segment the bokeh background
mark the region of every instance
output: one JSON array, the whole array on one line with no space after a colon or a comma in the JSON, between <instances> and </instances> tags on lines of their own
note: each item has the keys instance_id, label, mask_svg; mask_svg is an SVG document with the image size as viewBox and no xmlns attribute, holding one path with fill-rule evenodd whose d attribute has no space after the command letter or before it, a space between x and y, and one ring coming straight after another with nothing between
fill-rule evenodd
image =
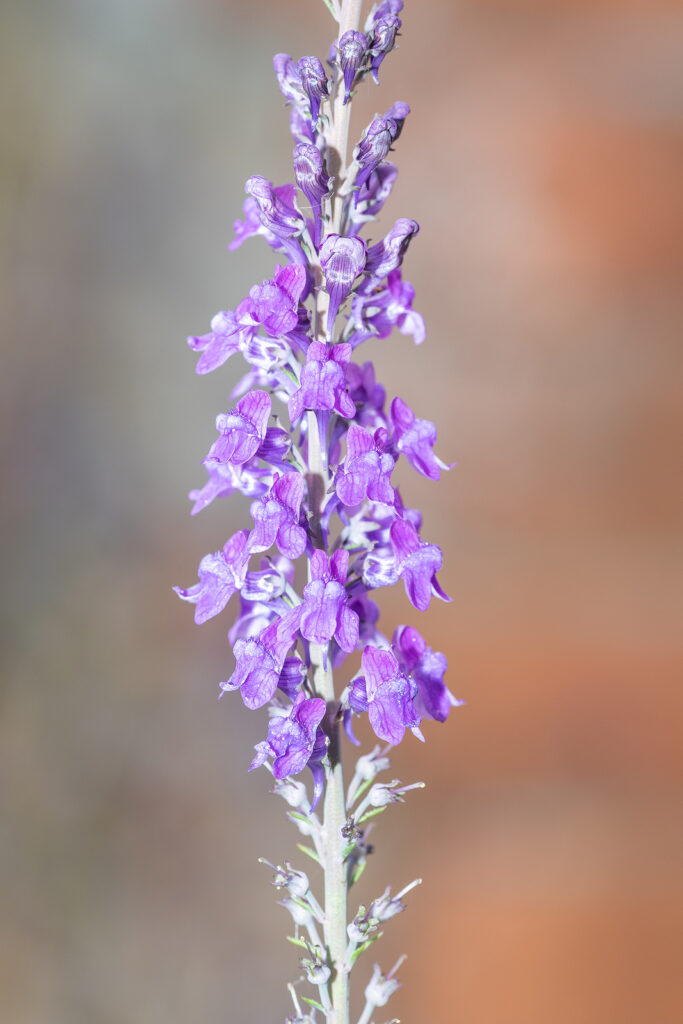
<instances>
[{"instance_id":1,"label":"bokeh background","mask_svg":"<svg viewBox=\"0 0 683 1024\"><path fill-rule=\"evenodd\" d=\"M405 948L404 987L379 1018L466 1024L673 1024L683 1019L683 827L681 821L681 425L683 17L673 2L411 0L399 49L383 66L381 90L368 85L357 105L353 133L399 97L414 107L396 153L402 175L387 214L414 216L423 226L406 262L429 333L421 350L399 335L371 349L387 388L440 425L439 453L459 466L438 485L403 473L404 495L425 511L425 534L445 548L444 585L455 598L418 622L431 644L449 654L451 688L468 702L445 727L428 727L426 748L408 738L395 760L402 780L426 779L429 787L381 819L362 897L422 875L426 881L376 950L385 970ZM265 723L234 698L216 703L217 683L231 669L224 616L198 630L170 587L194 579L197 560L245 521L246 501L237 498L190 521L185 493L204 478L200 462L240 367L197 379L184 340L273 270L270 253L256 240L234 255L224 251L249 173L290 179L288 122L269 68L273 52L324 53L333 27L321 0L4 0L0 24L3 572L3 656L0 755L2 814L0 1018L5 1024L258 1024L286 1016L285 981L297 973L297 953L283 941L289 922L256 858L291 856L296 838L262 774L244 772ZM383 600L390 621L416 621L399 591ZM355 972L364 983L373 959Z\"/></svg>"}]
</instances>

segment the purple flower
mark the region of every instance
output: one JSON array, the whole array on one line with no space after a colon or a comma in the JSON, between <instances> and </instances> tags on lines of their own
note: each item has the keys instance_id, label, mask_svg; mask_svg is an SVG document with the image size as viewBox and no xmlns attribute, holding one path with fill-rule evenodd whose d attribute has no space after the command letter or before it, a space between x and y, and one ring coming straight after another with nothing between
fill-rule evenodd
<instances>
[{"instance_id":1,"label":"purple flower","mask_svg":"<svg viewBox=\"0 0 683 1024\"><path fill-rule=\"evenodd\" d=\"M257 465L254 460L241 465L213 463L206 466L209 478L202 488L190 491L188 496L194 503L191 514L195 515L219 497L225 497L237 491L249 497L259 496L268 490L271 473L270 468Z\"/></svg>"},{"instance_id":2,"label":"purple flower","mask_svg":"<svg viewBox=\"0 0 683 1024\"><path fill-rule=\"evenodd\" d=\"M400 101L396 101L385 113L385 118L392 118L396 123L397 129L394 141L397 141L403 129L404 124L411 111L410 107L407 103Z\"/></svg>"},{"instance_id":3,"label":"purple flower","mask_svg":"<svg viewBox=\"0 0 683 1024\"><path fill-rule=\"evenodd\" d=\"M205 461L207 468L219 464L243 465L249 461L257 452L266 435L267 422L271 412L272 404L270 396L264 391L257 390L249 393L242 398L230 413L219 415L216 420L216 428L221 435L211 447Z\"/></svg>"},{"instance_id":4,"label":"purple flower","mask_svg":"<svg viewBox=\"0 0 683 1024\"><path fill-rule=\"evenodd\" d=\"M397 125L393 119L387 118L375 117L366 130L360 142L354 152L354 159L359 167L355 180L355 185L359 190L366 183L370 175L387 156L397 133Z\"/></svg>"},{"instance_id":5,"label":"purple flower","mask_svg":"<svg viewBox=\"0 0 683 1024\"><path fill-rule=\"evenodd\" d=\"M297 238L304 231L305 223L295 205L295 185L287 185L276 188L262 175L255 175L246 180L245 191L257 202L261 225L281 242ZM297 256L298 250L287 250ZM296 258L294 262L302 262Z\"/></svg>"},{"instance_id":6,"label":"purple flower","mask_svg":"<svg viewBox=\"0 0 683 1024\"><path fill-rule=\"evenodd\" d=\"M419 231L419 224L414 220L407 218L400 218L382 240L368 249L365 267L365 272L372 278L381 279L400 266L411 240Z\"/></svg>"},{"instance_id":7,"label":"purple flower","mask_svg":"<svg viewBox=\"0 0 683 1024\"><path fill-rule=\"evenodd\" d=\"M220 312L211 320L211 331L203 336L190 336L187 342L193 350L202 352L196 368L197 373L204 374L212 371L225 363L230 356L242 350L248 361L252 361L251 343L260 326L272 338L279 338L296 329L299 323L298 305L307 280L306 270L302 265L295 264L285 267L277 266L273 279L252 287L247 298L240 303L235 311Z\"/></svg>"},{"instance_id":8,"label":"purple flower","mask_svg":"<svg viewBox=\"0 0 683 1024\"><path fill-rule=\"evenodd\" d=\"M325 275L325 282L330 301L327 316L327 333L330 340L338 310L348 295L358 274L364 269L366 258L365 243L359 239L330 234L324 239L320 251L320 262Z\"/></svg>"},{"instance_id":9,"label":"purple flower","mask_svg":"<svg viewBox=\"0 0 683 1024\"><path fill-rule=\"evenodd\" d=\"M295 146L293 155L295 176L297 184L310 203L313 211L315 228L314 237L314 245L319 246L321 232L322 200L331 194L332 180L325 171L322 155L316 146L305 142L301 142Z\"/></svg>"},{"instance_id":10,"label":"purple flower","mask_svg":"<svg viewBox=\"0 0 683 1024\"><path fill-rule=\"evenodd\" d=\"M326 712L326 704L322 698L306 698L301 691L287 714L273 716L270 721L268 731L268 738L256 747L257 754L250 766L250 771L263 764L269 758L273 758L273 774L276 779L282 779L288 776L297 774L305 768L312 756L316 740L317 729Z\"/></svg>"},{"instance_id":11,"label":"purple flower","mask_svg":"<svg viewBox=\"0 0 683 1024\"><path fill-rule=\"evenodd\" d=\"M276 474L273 485L268 494L252 504L251 511L255 525L249 537L251 551L265 551L275 543L282 554L291 559L298 559L305 549L307 538L306 530L299 524L301 503L304 495L305 483L302 474L290 472L281 477Z\"/></svg>"},{"instance_id":12,"label":"purple flower","mask_svg":"<svg viewBox=\"0 0 683 1024\"><path fill-rule=\"evenodd\" d=\"M309 100L310 106L312 127L316 126L321 101L329 92L328 81L322 64L316 56L304 56L296 63L302 87Z\"/></svg>"},{"instance_id":13,"label":"purple flower","mask_svg":"<svg viewBox=\"0 0 683 1024\"><path fill-rule=\"evenodd\" d=\"M414 698L417 693L417 685L402 672L396 657L391 651L367 645L363 652L361 662L363 675L354 680L351 687L350 700L352 709L358 712L367 710L371 726L378 738L397 746L404 737L406 727L419 734L420 717L414 705Z\"/></svg>"},{"instance_id":14,"label":"purple flower","mask_svg":"<svg viewBox=\"0 0 683 1024\"><path fill-rule=\"evenodd\" d=\"M334 411L348 419L354 417L356 409L348 394L345 373L345 365L349 362L351 350L348 344L340 344L328 346L318 342L313 342L308 349L307 359L301 370L300 388L290 397L288 405L290 418L293 424L299 419L305 409L320 411Z\"/></svg>"},{"instance_id":15,"label":"purple flower","mask_svg":"<svg viewBox=\"0 0 683 1024\"><path fill-rule=\"evenodd\" d=\"M298 105L307 103L307 97L301 82L301 76L297 65L289 54L279 53L273 57L273 66L279 88L287 103Z\"/></svg>"},{"instance_id":16,"label":"purple flower","mask_svg":"<svg viewBox=\"0 0 683 1024\"><path fill-rule=\"evenodd\" d=\"M395 397L392 402L390 411L394 434L394 438L398 451L404 454L413 468L423 475L433 480L438 480L442 469L447 470L451 468L434 454L433 449L437 439L437 430L432 422L416 418L414 413L400 397Z\"/></svg>"},{"instance_id":17,"label":"purple flower","mask_svg":"<svg viewBox=\"0 0 683 1024\"><path fill-rule=\"evenodd\" d=\"M261 203L253 195L249 194L243 204L244 220L235 219L233 227L235 236L228 246L228 251L233 251L241 246L248 238L261 235L274 250L287 252L295 262L302 262L303 256L298 243L290 242L287 236L283 234L283 230L272 230L269 215L270 198L265 188L262 188ZM263 181L272 188L272 195L276 210L280 212L280 220L286 225L289 219L294 225L297 212L294 207L294 186L290 184L272 187L264 177ZM305 225L301 219L301 231Z\"/></svg>"},{"instance_id":18,"label":"purple flower","mask_svg":"<svg viewBox=\"0 0 683 1024\"><path fill-rule=\"evenodd\" d=\"M247 531L243 530L234 534L226 543L222 550L203 557L199 564L198 576L199 582L188 588L174 587L175 592L184 600L196 605L195 614L195 623L201 624L218 614L224 609L233 594L244 586L250 556Z\"/></svg>"},{"instance_id":19,"label":"purple flower","mask_svg":"<svg viewBox=\"0 0 683 1024\"><path fill-rule=\"evenodd\" d=\"M387 161L379 165L372 171L367 180L366 187L362 192L356 194L355 208L353 214L354 233L358 231L366 221L373 219L379 214L390 195L398 175L398 168L392 163Z\"/></svg>"},{"instance_id":20,"label":"purple flower","mask_svg":"<svg viewBox=\"0 0 683 1024\"><path fill-rule=\"evenodd\" d=\"M450 599L440 586L436 577L437 572L442 566L442 553L438 546L420 541L419 535L415 527L409 521L398 519L392 524L390 531L390 541L396 560L396 568L405 585L406 592L412 604L420 611L424 611L428 608L432 593L449 602Z\"/></svg>"},{"instance_id":21,"label":"purple flower","mask_svg":"<svg viewBox=\"0 0 683 1024\"><path fill-rule=\"evenodd\" d=\"M401 20L394 13L387 13L379 16L375 14L374 29L370 45L372 77L378 85L378 70L385 56L394 48L396 35L401 26Z\"/></svg>"},{"instance_id":22,"label":"purple flower","mask_svg":"<svg viewBox=\"0 0 683 1024\"><path fill-rule=\"evenodd\" d=\"M348 103L355 78L364 60L367 49L367 37L361 32L350 30L342 35L337 43L339 58L339 64L343 74L345 91L344 104Z\"/></svg>"},{"instance_id":23,"label":"purple flower","mask_svg":"<svg viewBox=\"0 0 683 1024\"><path fill-rule=\"evenodd\" d=\"M216 314L211 321L211 331L203 336L190 336L187 340L191 349L202 353L195 368L198 374L205 374L212 371L222 365L234 354L238 352L254 329L248 319L249 299L244 299L234 311L222 311Z\"/></svg>"},{"instance_id":24,"label":"purple flower","mask_svg":"<svg viewBox=\"0 0 683 1024\"><path fill-rule=\"evenodd\" d=\"M325 646L334 637L341 649L349 653L354 651L358 642L359 628L358 615L348 607L348 600L345 588L349 557L348 551L339 549L329 558L324 551L314 550L310 561L311 581L304 589L304 598L300 629L302 635L311 642Z\"/></svg>"},{"instance_id":25,"label":"purple flower","mask_svg":"<svg viewBox=\"0 0 683 1024\"><path fill-rule=\"evenodd\" d=\"M386 396L386 392L383 386L376 381L374 365L370 360L362 364L349 362L346 372L350 396L359 409L360 422L364 426L369 426L374 429L385 424L383 409Z\"/></svg>"},{"instance_id":26,"label":"purple flower","mask_svg":"<svg viewBox=\"0 0 683 1024\"><path fill-rule=\"evenodd\" d=\"M271 623L258 635L244 638L238 637L234 644L236 667L229 680L220 684L223 691L234 690L240 688L244 704L251 709L259 708L269 702L275 693L283 669L286 656L293 644L297 635L301 614L301 606L297 606Z\"/></svg>"},{"instance_id":27,"label":"purple flower","mask_svg":"<svg viewBox=\"0 0 683 1024\"><path fill-rule=\"evenodd\" d=\"M395 464L392 455L386 451L388 436L385 428L378 428L374 434L352 422L348 428L346 456L337 473L335 484L336 493L344 505L351 507L360 504L367 496L370 500L394 505L394 490L389 480Z\"/></svg>"},{"instance_id":28,"label":"purple flower","mask_svg":"<svg viewBox=\"0 0 683 1024\"><path fill-rule=\"evenodd\" d=\"M408 626L399 626L394 633L392 642L404 671L413 678L417 685L418 692L415 698L415 705L422 717L429 717L440 722L445 721L452 707L464 703L455 699L444 683L444 676L449 664L445 655L429 648L421 635L415 628Z\"/></svg>"},{"instance_id":29,"label":"purple flower","mask_svg":"<svg viewBox=\"0 0 683 1024\"><path fill-rule=\"evenodd\" d=\"M260 286L253 286L249 293L249 316L255 328L261 327L271 338L279 338L294 330L299 324L298 304L306 284L306 269L298 264L291 264L285 267L277 266L273 279L266 281Z\"/></svg>"},{"instance_id":30,"label":"purple flower","mask_svg":"<svg viewBox=\"0 0 683 1024\"><path fill-rule=\"evenodd\" d=\"M402 281L400 269L396 269L388 275L386 288L360 294L354 299L352 315L356 329L349 339L349 343L355 348L370 337L387 338L397 326L401 333L412 335L416 345L424 341L426 333L423 317L411 308L415 290L410 283Z\"/></svg>"}]
</instances>

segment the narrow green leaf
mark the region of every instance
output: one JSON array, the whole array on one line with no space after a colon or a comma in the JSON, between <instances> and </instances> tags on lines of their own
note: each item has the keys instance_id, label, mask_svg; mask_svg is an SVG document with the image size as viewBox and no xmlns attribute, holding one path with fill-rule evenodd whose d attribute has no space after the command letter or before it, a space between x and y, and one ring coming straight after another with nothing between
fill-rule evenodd
<instances>
[{"instance_id":1,"label":"narrow green leaf","mask_svg":"<svg viewBox=\"0 0 683 1024\"><path fill-rule=\"evenodd\" d=\"M382 937L383 933L377 933L363 942L354 952L351 957L352 964L355 964L357 958L377 940Z\"/></svg>"},{"instance_id":2,"label":"narrow green leaf","mask_svg":"<svg viewBox=\"0 0 683 1024\"><path fill-rule=\"evenodd\" d=\"M325 5L336 20L338 20L339 16L339 12L334 3L333 0L323 0Z\"/></svg>"},{"instance_id":3,"label":"narrow green leaf","mask_svg":"<svg viewBox=\"0 0 683 1024\"><path fill-rule=\"evenodd\" d=\"M374 808L365 813L359 820L358 824L361 824L369 819L374 817L384 812L387 805L375 808Z\"/></svg>"},{"instance_id":4,"label":"narrow green leaf","mask_svg":"<svg viewBox=\"0 0 683 1024\"><path fill-rule=\"evenodd\" d=\"M317 1009L322 1013L326 1013L324 1007L317 1001L311 998L301 996L300 998L302 1002L312 1006Z\"/></svg>"},{"instance_id":5,"label":"narrow green leaf","mask_svg":"<svg viewBox=\"0 0 683 1024\"><path fill-rule=\"evenodd\" d=\"M367 859L365 858L357 865L352 875L351 880L351 885L355 884L360 878L365 870L367 863Z\"/></svg>"},{"instance_id":6,"label":"narrow green leaf","mask_svg":"<svg viewBox=\"0 0 683 1024\"><path fill-rule=\"evenodd\" d=\"M319 865L322 866L320 859L317 854L314 850L302 844L297 844L297 848L312 859Z\"/></svg>"},{"instance_id":7,"label":"narrow green leaf","mask_svg":"<svg viewBox=\"0 0 683 1024\"><path fill-rule=\"evenodd\" d=\"M308 951L305 943L302 939L291 936L287 936L287 941L296 946Z\"/></svg>"},{"instance_id":8,"label":"narrow green leaf","mask_svg":"<svg viewBox=\"0 0 683 1024\"><path fill-rule=\"evenodd\" d=\"M365 779L359 786L354 797L354 803L356 803L360 797L364 794L373 783L373 779Z\"/></svg>"}]
</instances>

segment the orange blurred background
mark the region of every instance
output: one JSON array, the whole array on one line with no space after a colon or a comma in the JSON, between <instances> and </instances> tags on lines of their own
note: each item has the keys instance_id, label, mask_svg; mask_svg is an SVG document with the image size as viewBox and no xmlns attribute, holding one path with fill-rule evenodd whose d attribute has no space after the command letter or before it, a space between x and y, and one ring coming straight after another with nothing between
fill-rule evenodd
<instances>
[{"instance_id":1,"label":"orange blurred background","mask_svg":"<svg viewBox=\"0 0 683 1024\"><path fill-rule=\"evenodd\" d=\"M466 1024L674 1024L683 1019L680 627L681 511L681 271L683 267L683 17L674 3L408 0L400 49L382 65L381 88L366 85L356 106L353 133L399 98L414 108L396 150L401 175L386 217L412 216L423 225L405 264L429 331L421 350L400 335L370 348L386 387L439 425L439 455L459 465L437 485L402 470L403 497L425 511L425 536L444 547L443 583L455 600L419 617L400 592L383 595L387 624L412 620L450 658L450 687L468 703L445 726L428 728L425 748L410 737L396 755L396 774L429 786L380 819L359 900L421 875L426 881L353 977L362 989L376 955L386 970L404 949L403 987L379 1018ZM272 255L257 240L226 254L248 174L291 179L288 123L269 68L274 51L325 54L334 27L320 0L164 0L8 0L1 12L0 224L2 229L3 688L0 727L0 790L3 807L0 1019L8 1024L149 1024L194 1021L258 1024L290 1013L283 984L297 973L297 954L284 941L288 923L257 857L291 857L297 840L263 774L244 771L266 722L235 698L216 704L217 682L231 670L225 615L198 630L170 587L193 580L198 559L246 521L247 501L236 497L190 521L185 493L203 480L202 459L240 366L197 379L184 340L272 271Z\"/></svg>"}]
</instances>

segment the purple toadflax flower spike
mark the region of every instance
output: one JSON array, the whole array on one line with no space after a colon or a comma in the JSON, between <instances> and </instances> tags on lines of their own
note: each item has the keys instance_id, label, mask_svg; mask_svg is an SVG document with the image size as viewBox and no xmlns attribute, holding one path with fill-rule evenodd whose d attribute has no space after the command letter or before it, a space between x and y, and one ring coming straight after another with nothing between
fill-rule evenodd
<instances>
[{"instance_id":1,"label":"purple toadflax flower spike","mask_svg":"<svg viewBox=\"0 0 683 1024\"><path fill-rule=\"evenodd\" d=\"M382 743L399 744L408 730L422 740L421 721L444 721L457 703L446 686L447 659L409 625L398 626L389 643L372 590L402 582L412 606L424 612L434 595L449 601L436 577L443 564L440 547L420 540L422 515L405 506L391 475L401 454L422 475L436 481L447 466L435 454L436 426L417 417L400 397L389 401L370 361L353 361L355 349L369 338L387 338L395 329L421 343L425 337L424 320L413 308L414 290L401 274L418 223L401 216L384 236L370 225L384 209L399 172L387 159L411 109L399 100L370 122L348 159L350 109L356 88L371 74L376 82L381 65L396 43L403 0L375 2L360 32L360 0L325 0L338 25L328 56L330 76L318 57L277 54L272 62L294 139L292 184L276 185L258 173L247 180L242 219L235 220L232 252L254 235L263 238L281 264L233 309L216 313L206 334L189 338L200 375L215 371L238 352L249 366L230 394L236 407L216 419L218 435L203 462L208 477L203 487L191 492L194 513L236 491L249 500L253 523L200 561L197 584L175 588L181 598L194 604L197 623L213 617L237 594L235 619L228 633L235 667L220 692L239 690L248 709L268 708L267 735L256 746L251 768L266 766L308 845L300 847L319 863L325 875L325 906L320 905L304 872L277 869L289 894L282 904L294 918L296 941L305 946L304 977L314 985L314 998L300 997L291 985L295 1024L350 1024L348 975L382 922L405 908L401 898L416 882L391 897L389 888L348 920L346 895L368 861L367 819L419 786L373 781L390 766L386 746L361 755L345 787L342 775L343 731L354 745L352 717L363 714ZM359 1024L368 1024L397 987L397 965L384 976L377 966L367 986ZM347 685L335 685L335 674L358 652L362 668ZM297 776L306 766L313 775L312 797ZM280 423L284 406L289 411L289 429Z\"/></svg>"}]
</instances>

